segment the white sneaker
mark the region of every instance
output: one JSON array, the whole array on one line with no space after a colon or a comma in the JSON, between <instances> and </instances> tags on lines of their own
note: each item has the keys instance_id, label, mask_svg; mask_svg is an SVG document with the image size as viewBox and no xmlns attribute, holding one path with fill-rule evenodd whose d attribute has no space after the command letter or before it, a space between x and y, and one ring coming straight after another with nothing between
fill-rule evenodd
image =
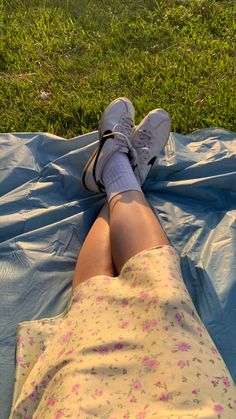
<instances>
[{"instance_id":1,"label":"white sneaker","mask_svg":"<svg viewBox=\"0 0 236 419\"><path fill-rule=\"evenodd\" d=\"M131 143L137 153L136 168L133 164L133 170L136 177L140 185L143 184L150 170L156 159L165 146L168 140L170 134L171 126L171 122L170 115L165 111L161 109L155 109L150 112L133 131L131 138Z\"/></svg>"},{"instance_id":2,"label":"white sneaker","mask_svg":"<svg viewBox=\"0 0 236 419\"><path fill-rule=\"evenodd\" d=\"M103 114L98 128L99 132L99 145L87 163L83 172L82 181L85 188L91 191L98 192L105 192L105 188L102 182L102 173L106 162L114 153L118 151L127 153L130 161L136 160L136 153L130 141L131 135L134 129L134 117L135 111L133 105L130 100L124 97L120 97L111 102L105 110Z\"/></svg>"}]
</instances>

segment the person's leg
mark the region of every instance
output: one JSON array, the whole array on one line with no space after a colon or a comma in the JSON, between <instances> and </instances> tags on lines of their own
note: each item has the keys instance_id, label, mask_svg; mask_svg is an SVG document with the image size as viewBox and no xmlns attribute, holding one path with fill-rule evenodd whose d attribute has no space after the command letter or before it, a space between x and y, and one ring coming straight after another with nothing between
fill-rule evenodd
<instances>
[{"instance_id":1,"label":"person's leg","mask_svg":"<svg viewBox=\"0 0 236 419\"><path fill-rule=\"evenodd\" d=\"M72 288L73 290L81 283L94 276L101 275L106 275L114 277L117 273L113 263L111 252L110 241L109 214L108 204L105 204L91 228L84 242L78 257L76 267L73 278Z\"/></svg>"},{"instance_id":2,"label":"person's leg","mask_svg":"<svg viewBox=\"0 0 236 419\"><path fill-rule=\"evenodd\" d=\"M113 259L117 270L119 272L126 261L136 254L148 248L160 245L170 245L169 241L160 223L150 207L143 193L138 191L129 191L118 194L109 201L110 217L110 224L111 246Z\"/></svg>"},{"instance_id":3,"label":"person's leg","mask_svg":"<svg viewBox=\"0 0 236 419\"><path fill-rule=\"evenodd\" d=\"M110 215L111 243L113 259L118 273L128 259L146 248L168 244L169 242L157 218L147 203L141 188L153 164L168 140L170 132L171 123L169 114L161 109L154 109L144 118L138 126L134 127L134 107L128 98L119 98L109 104L104 112L99 125L100 144L98 148L85 167L83 175L83 183L86 189L97 192L102 191L106 192L109 205Z\"/></svg>"}]
</instances>

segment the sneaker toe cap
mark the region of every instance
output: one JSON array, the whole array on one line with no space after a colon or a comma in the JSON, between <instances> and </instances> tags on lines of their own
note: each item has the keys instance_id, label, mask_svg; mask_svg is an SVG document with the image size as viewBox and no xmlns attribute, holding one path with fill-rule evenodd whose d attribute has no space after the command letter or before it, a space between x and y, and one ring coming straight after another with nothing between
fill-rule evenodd
<instances>
[{"instance_id":1,"label":"sneaker toe cap","mask_svg":"<svg viewBox=\"0 0 236 419\"><path fill-rule=\"evenodd\" d=\"M171 125L171 121L169 113L164 110L160 109L158 109L150 112L148 117L148 121L153 127L157 127L163 124L164 124L168 127L172 126Z\"/></svg>"}]
</instances>

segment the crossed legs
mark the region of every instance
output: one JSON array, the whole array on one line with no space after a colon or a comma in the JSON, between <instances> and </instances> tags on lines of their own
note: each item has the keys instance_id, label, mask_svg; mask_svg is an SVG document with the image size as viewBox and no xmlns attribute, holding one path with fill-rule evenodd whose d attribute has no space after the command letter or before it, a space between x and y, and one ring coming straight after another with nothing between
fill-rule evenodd
<instances>
[{"instance_id":1,"label":"crossed legs","mask_svg":"<svg viewBox=\"0 0 236 419\"><path fill-rule=\"evenodd\" d=\"M74 275L72 288L74 289L81 283L92 277L100 275L105 275L114 277L119 274L124 264L133 256L143 250L160 245L168 245L169 241L160 223L150 207L143 193L131 190L116 195L109 203L104 205L97 218L91 228L82 247L78 258Z\"/></svg>"}]
</instances>

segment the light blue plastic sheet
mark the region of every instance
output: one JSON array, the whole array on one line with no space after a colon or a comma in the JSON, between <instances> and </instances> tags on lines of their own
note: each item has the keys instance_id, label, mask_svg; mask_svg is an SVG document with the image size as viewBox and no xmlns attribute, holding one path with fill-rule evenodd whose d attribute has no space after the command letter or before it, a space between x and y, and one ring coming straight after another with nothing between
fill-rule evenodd
<instances>
[{"instance_id":1,"label":"light blue plastic sheet","mask_svg":"<svg viewBox=\"0 0 236 419\"><path fill-rule=\"evenodd\" d=\"M81 178L84 165L97 144L98 131L68 140L44 133L0 134L0 419L8 418L13 393L15 362L15 337L17 323L57 315L64 310L70 297L72 277L77 257L83 242L105 199L105 195L88 192L82 187ZM183 277L198 312L224 359L236 383L236 170L236 134L222 129L205 129L186 136L172 133L167 146L153 167L144 185L144 191L149 202L166 231L171 243L180 254Z\"/></svg>"}]
</instances>

